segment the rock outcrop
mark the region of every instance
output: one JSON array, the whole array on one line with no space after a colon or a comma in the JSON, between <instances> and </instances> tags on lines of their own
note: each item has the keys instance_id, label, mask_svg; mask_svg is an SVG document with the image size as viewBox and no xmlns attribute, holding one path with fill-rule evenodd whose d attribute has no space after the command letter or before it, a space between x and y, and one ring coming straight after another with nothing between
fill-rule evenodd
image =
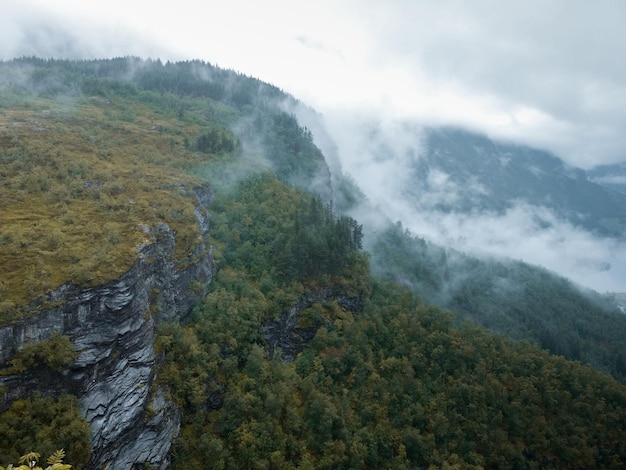
<instances>
[{"instance_id":1,"label":"rock outcrop","mask_svg":"<svg viewBox=\"0 0 626 470\"><path fill-rule=\"evenodd\" d=\"M175 235L166 224L147 229L155 241L139 249L139 258L128 272L110 283L90 288L81 288L69 282L48 295L49 300L59 305L0 330L0 366L6 366L7 359L25 343L44 340L56 332L69 336L79 352L78 357L53 380L43 380L38 371L28 371L24 374L0 377L0 385L5 391L0 411L16 399L26 396L34 390L53 396L65 391L75 394L79 399L82 414L91 427L91 458L88 468L127 469L134 467L166 468L172 439L179 431L181 416L174 404L166 400L161 390L154 385L159 361L154 349L155 327L159 322L184 319L202 293L202 286L210 282L215 273L211 250L202 244L195 254L194 260L180 267L174 259ZM204 236L208 230L208 219L204 205L210 203L211 193L203 188L195 191L199 204L196 213Z\"/></svg>"},{"instance_id":2,"label":"rock outcrop","mask_svg":"<svg viewBox=\"0 0 626 470\"><path fill-rule=\"evenodd\" d=\"M303 310L318 302L336 301L338 305L347 311L360 314L363 310L362 300L358 297L348 296L337 289L329 288L323 288L301 296L288 310L282 313L278 320L271 320L264 323L261 328L261 332L266 342L270 357L275 357L275 352L280 351L280 359L291 363L315 335L318 327L297 327L298 319Z\"/></svg>"}]
</instances>

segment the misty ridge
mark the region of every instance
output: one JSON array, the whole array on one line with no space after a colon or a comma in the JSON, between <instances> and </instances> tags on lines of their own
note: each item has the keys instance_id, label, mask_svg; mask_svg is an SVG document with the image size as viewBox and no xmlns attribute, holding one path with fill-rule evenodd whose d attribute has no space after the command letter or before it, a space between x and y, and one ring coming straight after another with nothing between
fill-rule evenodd
<instances>
[{"instance_id":1,"label":"misty ridge","mask_svg":"<svg viewBox=\"0 0 626 470\"><path fill-rule=\"evenodd\" d=\"M370 265L374 273L411 288L426 302L454 310L459 320L470 319L493 330L520 339L529 339L556 353L587 362L620 376L626 373L620 349L621 298L613 293L623 292L626 266L622 232L626 222L626 197L587 180L584 170L573 168L547 152L501 142L460 129L424 126L419 123L345 114L326 117L276 87L253 78L199 61L173 63L129 57L102 61L58 61L26 59L5 63L6 100L19 100L20 92L54 97L68 111L86 96L108 96L100 80L111 80L111 85L139 88L219 100L241 111L239 115L224 113L220 118L237 138L237 160L200 166L194 171L225 189L268 169L291 184L313 192L332 205L337 212L349 214L364 225L364 246L371 254ZM562 328L551 312L568 310L568 318L583 317L586 325L557 345L552 339ZM594 345L605 335L607 324L615 323L608 357L597 356ZM560 299L549 291L564 293L566 300ZM607 317L605 322L593 323L598 316ZM175 111L183 116L187 111L183 107Z\"/></svg>"},{"instance_id":2,"label":"misty ridge","mask_svg":"<svg viewBox=\"0 0 626 470\"><path fill-rule=\"evenodd\" d=\"M75 208L101 208L108 219L98 244L60 259L63 268L75 257L82 269L67 272L81 287L100 282L91 272L119 262L110 252L145 234L146 225L167 226L183 250L181 266L193 266L199 238L213 247L202 252L219 266L210 284L190 286L189 291L201 296L187 320L156 324L153 350L163 357L149 395L167 401L180 419L180 438L172 441L172 464L218 462L222 468L241 468L259 461L261 466L330 468L400 468L468 462L476 466L537 465L612 463L623 457L623 383L626 379L626 315L619 308L622 288L584 278L588 273L612 279L620 265L623 196L589 181L583 172L542 151L489 139L467 131L362 115L322 115L269 83L200 61L170 62L129 57L106 60L66 61L25 58L0 63L3 170L19 176L6 187L16 202L43 201L60 214L56 233L45 233L57 220L41 222L31 242L35 261L65 251L83 218ZM189 230L196 226L187 184L207 184L214 191L201 222L209 234L206 240ZM11 219L16 235L3 227L0 248L14 264L30 248L19 217ZM26 272L25 296L39 296L35 305L63 280L45 283ZM81 430L82 452L71 459L85 463L104 454L92 441L90 458ZM2 309L15 313L5 298L12 292L4 278ZM69 362L73 361L71 338L60 337ZM125 366L127 358L113 350L103 354ZM156 305L141 320L150 323L160 308ZM546 265L553 255L563 272ZM123 221L131 227L127 233L114 229ZM14 406L0 417L11 420ZM144 428L143 416L131 427ZM82 215L100 218L89 209Z\"/></svg>"},{"instance_id":3,"label":"misty ridge","mask_svg":"<svg viewBox=\"0 0 626 470\"><path fill-rule=\"evenodd\" d=\"M298 102L296 108L288 107L312 132L334 175L341 175L335 187L342 187L342 181L358 188L361 198L345 205L347 212L366 226L364 245L370 253L371 272L412 289L426 302L444 307L456 313L458 323L467 318L492 330L517 339L529 339L558 355L592 364L621 377L626 372L623 345L625 308L621 294L625 287L626 261L624 230L626 219L626 198L612 189L592 182L584 170L570 166L551 153L518 144L498 141L458 128L430 127L411 122L344 113L323 117ZM611 351L598 352L595 343L609 332L599 325L611 325ZM334 191L343 202L341 191Z\"/></svg>"},{"instance_id":4,"label":"misty ridge","mask_svg":"<svg viewBox=\"0 0 626 470\"><path fill-rule=\"evenodd\" d=\"M413 122L344 113L340 115L323 116L270 84L199 61L172 63L128 57L105 61L65 62L66 69L86 75L80 90L50 63L40 59L14 61L10 67L3 67L0 88L54 97L69 109L80 96L98 94L96 80L104 77L123 83L222 100L241 109L249 106L253 112L228 124L246 148L245 163L238 166L242 173L272 167L281 174L288 171L291 150L304 162L311 153L325 159L330 175L312 168L300 174L290 174L292 183L314 189L342 209L348 209L374 228L378 225L399 222L416 235L436 244L480 256L509 258L543 266L584 286L602 292L625 291L626 257L623 232L626 225L626 197L589 180L584 171L567 165L552 154L518 145L492 141L484 136L453 128L432 128ZM310 148L288 149L275 130L279 122L288 127L303 125L311 142ZM263 115L271 109L286 110L288 117ZM358 207L351 192L365 197L366 205ZM4 101L18 100L17 94L7 93ZM35 69L35 65L49 68L47 73ZM608 181L606 177L595 176L597 182Z\"/></svg>"},{"instance_id":5,"label":"misty ridge","mask_svg":"<svg viewBox=\"0 0 626 470\"><path fill-rule=\"evenodd\" d=\"M582 170L568 165L552 154L513 143L493 141L485 136L454 128L433 128L418 123L350 114L346 112L336 116L324 116L329 136L319 141L322 149L329 138L334 140L336 159L343 170L355 180L367 198L369 204L393 222L398 221L414 233L434 243L481 256L510 258L542 266L570 279L583 286L602 292L622 292L626 287L623 281L626 270L625 230L626 226L626 198L612 188L598 184Z\"/></svg>"},{"instance_id":6,"label":"misty ridge","mask_svg":"<svg viewBox=\"0 0 626 470\"><path fill-rule=\"evenodd\" d=\"M574 282L565 289L576 293L571 302L579 298L594 299L594 309L618 310L615 304L588 289L604 292L622 292L626 265L622 231L626 220L626 198L587 180L585 172L567 165L549 153L517 145L491 141L487 137L452 128L429 128L414 122L375 119L366 115L324 116L270 84L199 61L171 63L129 57L103 61L60 62L64 68L55 68L55 62L36 59L14 61L2 75L5 100L18 102L20 93L54 97L67 115L86 96L106 96L98 81L104 78L115 83L220 100L246 112L241 116L224 119L241 146L237 163L212 164L196 171L229 188L253 174L271 169L295 185L309 189L365 225L364 244L371 253L372 271L412 288L425 301L453 309L461 317L476 317L492 310L502 317L510 317L511 305L506 301L514 293L523 297L529 290L528 281L515 277L515 269L500 270L500 266L542 266ZM514 337L526 337L517 323L523 315L516 313L517 320L482 320L478 323ZM418 249L405 247L410 267L383 249L389 238L399 236ZM475 305L459 300L471 287L482 300ZM301 131L307 145L294 144L288 136ZM530 336L536 341L545 329L541 321ZM83 77L81 85L66 75L68 71Z\"/></svg>"}]
</instances>

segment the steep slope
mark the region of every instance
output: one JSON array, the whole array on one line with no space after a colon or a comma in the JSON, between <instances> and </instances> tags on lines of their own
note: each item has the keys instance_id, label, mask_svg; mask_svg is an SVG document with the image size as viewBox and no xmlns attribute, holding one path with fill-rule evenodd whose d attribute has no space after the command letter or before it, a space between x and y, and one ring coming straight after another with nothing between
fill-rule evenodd
<instances>
[{"instance_id":1,"label":"steep slope","mask_svg":"<svg viewBox=\"0 0 626 470\"><path fill-rule=\"evenodd\" d=\"M77 352L76 357L56 372L36 355L31 363L16 368L16 364L21 364L19 352L0 378L0 386L4 391L0 407L3 411L17 399L24 399L36 391L47 396L57 397L64 393L77 395L81 414L89 426L90 458L87 468L129 468L139 463L163 468L168 460L172 436L177 434L180 423L180 410L163 397L163 390L153 385L157 374L158 357L154 349L155 326L162 321L177 321L186 316L201 292L193 289L193 284L209 283L215 273L212 258L208 251L187 267L181 269L174 257L176 242L172 231L165 223L154 227L155 242L140 249L138 262L118 279L92 288L80 288L69 282L48 294L47 300L59 306L38 313L0 330L1 363L6 363L12 351L24 350L27 345L44 344L56 335L67 337ZM2 454L3 460L14 461L25 449L13 449L15 454ZM75 442L59 442L57 446L65 446L71 456Z\"/></svg>"},{"instance_id":2,"label":"steep slope","mask_svg":"<svg viewBox=\"0 0 626 470\"><path fill-rule=\"evenodd\" d=\"M618 467L626 461L624 409L626 398L624 386L605 374L468 325L457 330L450 314L422 302L408 290L372 279L362 243L363 226L340 211L361 197L341 175L332 175L312 137L283 106L295 102L271 85L199 62L172 64L132 59L76 62L24 59L0 65L4 80L0 94L2 201L9 217L2 227L2 290L0 457L8 463L32 448L47 453L64 446L75 468L169 467L226 468L318 468L505 467ZM526 291L517 304L542 307ZM340 207L330 200L341 189ZM477 290L489 291L491 279Z\"/></svg>"},{"instance_id":3,"label":"steep slope","mask_svg":"<svg viewBox=\"0 0 626 470\"><path fill-rule=\"evenodd\" d=\"M600 467L620 466L626 458L623 440L626 386L590 368L555 357L524 342L516 343L474 327L452 328L452 315L422 303L407 290L370 279L363 254L348 249L344 267L329 264L327 243L340 239L341 224L320 224L318 220L330 220L330 208L322 209L307 196L268 177L241 183L231 194L216 196L213 235L221 268L192 324L161 328L158 344L165 350L166 363L162 378L185 411L180 436L174 446L173 464L223 468L444 468L456 465L461 468ZM309 271L298 271L301 265L312 267Z\"/></svg>"},{"instance_id":4,"label":"steep slope","mask_svg":"<svg viewBox=\"0 0 626 470\"><path fill-rule=\"evenodd\" d=\"M22 413L29 400L39 409L41 400L55 399L59 409L65 409L67 393L78 398L69 405L67 431L44 422L35 439L32 426L16 436L9 422L0 421L0 435L8 446L0 449L1 461L16 461L27 446L51 454L50 444L66 448L68 457L77 468L129 468L133 465L167 466L172 437L177 434L181 413L155 382L162 359L154 350L155 328L162 322L183 322L214 276L212 252L206 241L209 225L208 206L213 196L205 181L189 173L209 174L218 187L274 166L278 175L290 182L328 188L328 171L308 132L274 103L262 102L262 89L285 99L277 89L258 81L200 63L186 63L173 70L161 64L130 59L86 62L48 61L24 59L1 64L0 115L1 206L5 215L0 230L0 259L3 267L0 288L0 353L3 419L21 413L20 420L63 422L59 416ZM213 71L221 75L219 97L200 75ZM181 77L188 78L187 96L173 95L169 91L180 93ZM87 432L76 420L75 406L88 427ZM88 436L90 449L82 449ZM237 129L240 140L229 128Z\"/></svg>"},{"instance_id":5,"label":"steep slope","mask_svg":"<svg viewBox=\"0 0 626 470\"><path fill-rule=\"evenodd\" d=\"M0 408L7 416L36 393L59 400L67 393L77 396L76 406L89 427L90 450L86 454L90 461L75 460L77 468L128 468L137 463L165 467L172 438L177 432L181 412L154 385L159 359L153 347L155 326L162 321L179 321L187 315L215 273L210 247L205 243L209 226L207 208L213 194L203 181L181 170L218 154L184 146L183 142L209 134L236 147L235 137L214 119L177 120L160 105L155 107L127 89L126 93L109 89L109 97L86 95L74 88L81 83L68 77L62 81L34 69L4 65L5 79L19 79L4 86L0 111L3 220L1 230L0 364L4 367L0 380L3 392ZM2 461L14 461L27 450L16 446L41 444L15 437L3 421ZM70 459L84 436L71 434L55 444L66 449ZM55 338L66 338L71 349L63 358L50 360L59 348ZM55 81L62 90L37 92L37 79ZM38 439L48 443L56 437L43 434Z\"/></svg>"},{"instance_id":6,"label":"steep slope","mask_svg":"<svg viewBox=\"0 0 626 470\"><path fill-rule=\"evenodd\" d=\"M0 118L2 129L2 177L4 182L0 203L4 214L0 248L4 268L2 314L2 323L18 316L27 302L70 280L82 285L93 285L110 279L128 270L137 257L136 248L151 241L147 228L157 223L168 223L177 233L177 258L182 260L192 255L200 242L200 231L196 223L194 187L204 183L176 169L208 156L181 152L181 142L173 143L174 135L179 139L199 133L203 126L175 123L176 127L164 132L159 128L172 122L137 101L118 97L114 100L96 97L76 98L68 104L62 96L55 100L25 97L20 105L3 108Z\"/></svg>"},{"instance_id":7,"label":"steep slope","mask_svg":"<svg viewBox=\"0 0 626 470\"><path fill-rule=\"evenodd\" d=\"M375 274L405 286L417 294L427 303L432 303L455 312L458 324L468 320L509 337L528 340L558 355L590 364L596 368L610 373L621 381L626 381L626 315L618 308L616 299L611 296L601 296L593 291L583 290L566 279L539 267L513 260L497 258L479 258L441 247L415 236L398 223L387 227L373 236L370 249L372 270Z\"/></svg>"},{"instance_id":8,"label":"steep slope","mask_svg":"<svg viewBox=\"0 0 626 470\"><path fill-rule=\"evenodd\" d=\"M423 300L453 311L459 323L468 319L499 333L530 341L566 358L583 361L624 381L626 377L626 320L616 294L602 296L567 279L568 274L582 273L576 278L595 277L605 273L617 282L625 261L619 240L622 235L609 237L598 221L621 220L623 197L587 181L582 170L571 168L552 155L539 150L491 141L487 137L456 129L423 129L413 123L358 122L351 128L358 134L346 136L346 129L328 128L322 117L301 107L296 114L320 135L319 143L338 161L340 151L351 153L341 157L347 171L352 171L370 200L343 198L345 210L359 218L365 225L365 247L371 254L372 273L408 287ZM563 269L560 275L535 265L557 257L570 269ZM517 261L511 258L519 244L529 247L534 262ZM585 224L601 236L592 236L577 224ZM339 149L333 145L330 135L339 135Z\"/></svg>"}]
</instances>

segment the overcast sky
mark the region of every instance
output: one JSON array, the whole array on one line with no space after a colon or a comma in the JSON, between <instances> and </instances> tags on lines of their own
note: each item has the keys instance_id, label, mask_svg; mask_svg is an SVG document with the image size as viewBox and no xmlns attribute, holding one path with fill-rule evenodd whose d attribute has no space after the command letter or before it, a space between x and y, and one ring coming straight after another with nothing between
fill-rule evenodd
<instances>
[{"instance_id":1,"label":"overcast sky","mask_svg":"<svg viewBox=\"0 0 626 470\"><path fill-rule=\"evenodd\" d=\"M86 58L132 55L173 60L197 58L271 82L324 113L347 108L388 116L414 118L425 124L459 124L498 137L506 137L554 151L567 162L583 167L626 160L626 2L621 0L526 0L522 1L380 0L241 0L152 2L131 0L0 0L0 58L7 59L22 55Z\"/></svg>"}]
</instances>

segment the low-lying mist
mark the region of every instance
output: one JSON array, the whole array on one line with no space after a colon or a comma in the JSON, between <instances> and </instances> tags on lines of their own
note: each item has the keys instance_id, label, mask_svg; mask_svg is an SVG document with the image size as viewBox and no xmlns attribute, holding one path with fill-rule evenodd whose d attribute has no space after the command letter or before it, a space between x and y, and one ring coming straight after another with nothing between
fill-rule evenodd
<instances>
[{"instance_id":1,"label":"low-lying mist","mask_svg":"<svg viewBox=\"0 0 626 470\"><path fill-rule=\"evenodd\" d=\"M547 268L585 287L601 292L626 292L626 247L622 241L607 237L598 236L574 224L553 209L519 200L502 210L485 209L477 205L469 210L473 195L484 197L488 190L477 180L461 187L443 171L433 171L420 180L415 177L415 164L426 152L423 126L409 122L402 122L346 113L327 114L323 118L323 128L305 113L299 113L300 119L313 129L318 144L327 154L330 149L336 161L333 165L352 177L368 199L368 206L360 209L360 213L352 215L371 227L384 219L394 222L399 221L414 234L438 245L478 256L511 258Z\"/></svg>"}]
</instances>

